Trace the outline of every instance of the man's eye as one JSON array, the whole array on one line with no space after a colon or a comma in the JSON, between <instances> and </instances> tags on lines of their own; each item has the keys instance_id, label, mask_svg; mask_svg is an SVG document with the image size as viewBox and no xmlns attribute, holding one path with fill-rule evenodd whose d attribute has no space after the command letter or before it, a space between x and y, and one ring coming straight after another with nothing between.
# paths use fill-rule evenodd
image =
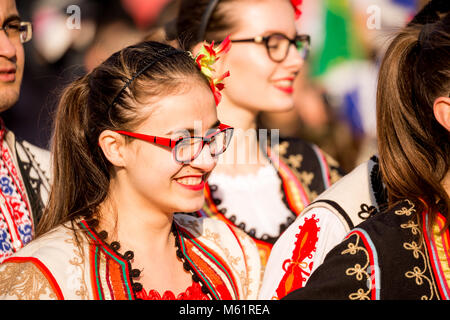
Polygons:
<instances>
[{"instance_id":1,"label":"man's eye","mask_svg":"<svg viewBox=\"0 0 450 320\"><path fill-rule=\"evenodd\" d=\"M20 24L18 23L10 23L6 25L6 29L9 30L18 31L20 28Z\"/></svg>"}]
</instances>

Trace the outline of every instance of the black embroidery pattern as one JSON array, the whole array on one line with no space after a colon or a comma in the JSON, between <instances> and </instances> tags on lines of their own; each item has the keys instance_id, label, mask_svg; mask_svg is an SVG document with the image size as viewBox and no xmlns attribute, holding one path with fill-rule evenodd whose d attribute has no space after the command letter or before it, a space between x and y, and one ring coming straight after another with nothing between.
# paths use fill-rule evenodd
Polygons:
<instances>
[{"instance_id":1,"label":"black embroidery pattern","mask_svg":"<svg viewBox=\"0 0 450 320\"><path fill-rule=\"evenodd\" d=\"M366 220L377 213L378 211L376 207L374 206L368 205L364 203L360 205L360 209L362 209L358 212L358 216L363 220Z\"/></svg>"},{"instance_id":2,"label":"black embroidery pattern","mask_svg":"<svg viewBox=\"0 0 450 320\"><path fill-rule=\"evenodd\" d=\"M50 186L50 182L45 172L40 166L32 152L24 145L23 140L16 139L16 156L18 164L29 199L35 224L39 222L44 206L41 192L43 187L47 193L49 193L49 189L45 186ZM19 156L18 150L20 148L23 152L25 156Z\"/></svg>"},{"instance_id":3,"label":"black embroidery pattern","mask_svg":"<svg viewBox=\"0 0 450 320\"><path fill-rule=\"evenodd\" d=\"M388 198L387 191L383 184L381 173L379 169L379 162L378 157L374 155L375 156L372 156L370 160L374 162L375 162L370 174L370 178L371 186L375 196L375 199L380 210L384 208L386 206Z\"/></svg>"}]
</instances>

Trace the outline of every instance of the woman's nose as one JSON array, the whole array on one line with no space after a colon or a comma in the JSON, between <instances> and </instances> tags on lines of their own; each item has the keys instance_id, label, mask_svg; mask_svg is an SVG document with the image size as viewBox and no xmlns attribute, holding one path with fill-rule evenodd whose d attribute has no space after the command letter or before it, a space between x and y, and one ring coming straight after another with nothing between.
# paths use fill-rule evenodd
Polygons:
<instances>
[{"instance_id":1,"label":"woman's nose","mask_svg":"<svg viewBox=\"0 0 450 320\"><path fill-rule=\"evenodd\" d=\"M217 158L212 156L211 153L210 148L208 144L205 144L203 148L198 156L192 161L190 163L191 166L202 170L206 172L212 171L213 170L217 163Z\"/></svg>"},{"instance_id":2,"label":"woman's nose","mask_svg":"<svg viewBox=\"0 0 450 320\"><path fill-rule=\"evenodd\" d=\"M288 54L286 58L283 62L283 65L287 68L291 69L295 71L299 71L303 65L305 60L303 58L298 50L294 44L290 44Z\"/></svg>"}]
</instances>

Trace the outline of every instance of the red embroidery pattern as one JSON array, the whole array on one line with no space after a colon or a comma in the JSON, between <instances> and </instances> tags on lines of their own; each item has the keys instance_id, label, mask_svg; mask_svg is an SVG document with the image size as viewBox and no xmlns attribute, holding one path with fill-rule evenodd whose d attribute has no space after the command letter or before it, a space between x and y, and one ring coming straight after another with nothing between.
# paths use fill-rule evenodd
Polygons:
<instances>
[{"instance_id":1,"label":"red embroidery pattern","mask_svg":"<svg viewBox=\"0 0 450 320\"><path fill-rule=\"evenodd\" d=\"M160 293L155 290L150 290L147 295L144 289L136 293L136 298L146 300L209 300L208 296L201 291L201 287L198 282L194 282L191 286L187 288L185 292L181 293L177 296L171 291L165 291L161 297Z\"/></svg>"},{"instance_id":2,"label":"red embroidery pattern","mask_svg":"<svg viewBox=\"0 0 450 320\"><path fill-rule=\"evenodd\" d=\"M25 188L13 161L13 159L4 138L6 131L2 120L0 118L0 145L1 149L0 170L0 195L3 200L3 204L0 209L0 262L15 252L32 239L33 221L32 223L31 212Z\"/></svg>"},{"instance_id":3,"label":"red embroidery pattern","mask_svg":"<svg viewBox=\"0 0 450 320\"><path fill-rule=\"evenodd\" d=\"M285 296L289 293L299 288L303 287L304 283L306 280L303 275L309 276L313 265L312 261L309 265L304 261L307 258L312 259L312 254L316 249L316 244L318 240L318 233L320 229L317 225L319 219L315 219L315 214L310 219L306 218L303 226L299 226L300 232L296 236L297 240L291 258L284 261L282 267L285 273L276 291L279 299Z\"/></svg>"},{"instance_id":4,"label":"red embroidery pattern","mask_svg":"<svg viewBox=\"0 0 450 320\"><path fill-rule=\"evenodd\" d=\"M239 300L239 294L237 288L237 284L229 265L216 253L203 244L185 229L179 226L180 233L182 233L184 241L181 241L181 246L185 251L185 255L189 257L192 263L191 265L201 272L202 276L212 285L213 292L211 292L214 298L225 300ZM181 237L178 238L182 240Z\"/></svg>"}]
</instances>

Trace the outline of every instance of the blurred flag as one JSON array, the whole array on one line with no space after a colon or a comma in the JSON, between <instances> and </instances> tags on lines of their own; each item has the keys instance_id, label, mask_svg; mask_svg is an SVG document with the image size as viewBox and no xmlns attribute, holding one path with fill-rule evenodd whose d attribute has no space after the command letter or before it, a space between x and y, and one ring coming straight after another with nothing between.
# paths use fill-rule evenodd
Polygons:
<instances>
[{"instance_id":1,"label":"blurred flag","mask_svg":"<svg viewBox=\"0 0 450 320\"><path fill-rule=\"evenodd\" d=\"M316 77L324 75L334 67L346 61L364 58L364 51L362 46L359 42L355 32L355 27L352 16L351 6L349 0L323 0L324 20L324 38L321 50L317 54L312 60L312 76Z\"/></svg>"}]
</instances>

